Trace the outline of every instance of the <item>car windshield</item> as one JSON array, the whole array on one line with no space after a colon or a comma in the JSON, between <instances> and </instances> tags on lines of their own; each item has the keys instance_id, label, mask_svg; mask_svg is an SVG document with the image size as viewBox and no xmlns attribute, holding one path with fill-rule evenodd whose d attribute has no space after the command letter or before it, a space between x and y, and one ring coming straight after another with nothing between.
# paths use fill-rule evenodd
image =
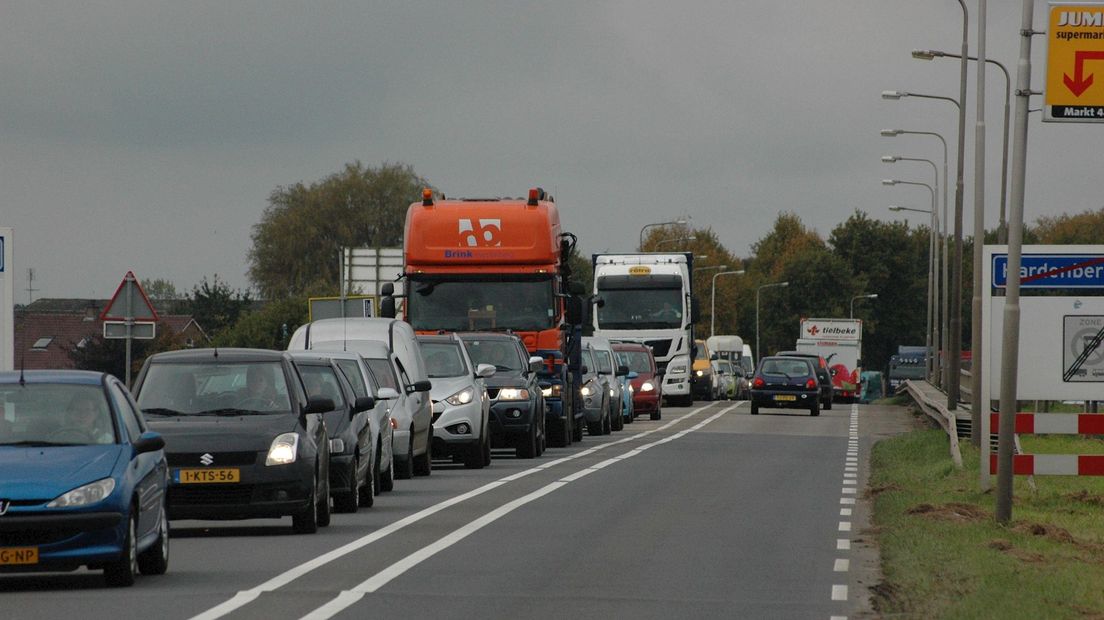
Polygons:
<instances>
[{"instance_id":1,"label":"car windshield","mask_svg":"<svg viewBox=\"0 0 1104 620\"><path fill-rule=\"evenodd\" d=\"M508 340L499 339L469 339L465 338L464 343L474 364L491 364L499 371L519 371L525 369L527 360L522 360L514 343Z\"/></svg>"},{"instance_id":2,"label":"car windshield","mask_svg":"<svg viewBox=\"0 0 1104 620\"><path fill-rule=\"evenodd\" d=\"M389 360L380 358L365 358L366 363L379 383L379 387L384 388L391 388L399 392L398 383L396 379Z\"/></svg>"},{"instance_id":3,"label":"car windshield","mask_svg":"<svg viewBox=\"0 0 1104 620\"><path fill-rule=\"evenodd\" d=\"M683 326L681 287L629 289L624 288L604 289L599 283L599 295L604 302L597 311L599 329L662 329L679 328Z\"/></svg>"},{"instance_id":4,"label":"car windshield","mask_svg":"<svg viewBox=\"0 0 1104 620\"><path fill-rule=\"evenodd\" d=\"M597 374L597 369L591 349L587 348L582 351L581 359L582 365L587 366L587 374Z\"/></svg>"},{"instance_id":5,"label":"car windshield","mask_svg":"<svg viewBox=\"0 0 1104 620\"><path fill-rule=\"evenodd\" d=\"M416 330L477 331L499 330L536 331L554 328L556 316L552 282L550 278L530 279L484 281L473 279L455 281L415 280L411 282L411 292L406 300L407 320Z\"/></svg>"},{"instance_id":6,"label":"car windshield","mask_svg":"<svg viewBox=\"0 0 1104 620\"><path fill-rule=\"evenodd\" d=\"M20 445L29 446L111 444L116 442L116 432L110 407L103 389L97 385L27 383L23 385L3 385L0 390L0 445Z\"/></svg>"},{"instance_id":7,"label":"car windshield","mask_svg":"<svg viewBox=\"0 0 1104 620\"><path fill-rule=\"evenodd\" d=\"M612 374L613 368L609 350L594 349L593 353L598 366L598 371L604 374Z\"/></svg>"},{"instance_id":8,"label":"car windshield","mask_svg":"<svg viewBox=\"0 0 1104 620\"><path fill-rule=\"evenodd\" d=\"M163 416L204 415L271 414L292 411L287 386L281 364L277 362L234 362L230 363L152 363L138 393L138 404L145 413Z\"/></svg>"},{"instance_id":9,"label":"car windshield","mask_svg":"<svg viewBox=\"0 0 1104 620\"><path fill-rule=\"evenodd\" d=\"M740 358L739 363L745 373L749 373L754 371L754 365L751 358L746 356Z\"/></svg>"},{"instance_id":10,"label":"car windshield","mask_svg":"<svg viewBox=\"0 0 1104 620\"><path fill-rule=\"evenodd\" d=\"M652 373L652 367L651 360L649 354L643 351L620 351L619 355L623 363L628 366L630 370L639 373Z\"/></svg>"},{"instance_id":11,"label":"car windshield","mask_svg":"<svg viewBox=\"0 0 1104 620\"><path fill-rule=\"evenodd\" d=\"M792 359L769 359L763 361L762 374L797 376L806 376L810 374L810 365L806 362L802 360Z\"/></svg>"},{"instance_id":12,"label":"car windshield","mask_svg":"<svg viewBox=\"0 0 1104 620\"><path fill-rule=\"evenodd\" d=\"M454 342L420 342L425 360L429 378L443 378L463 376L468 373L458 345Z\"/></svg>"}]
</instances>

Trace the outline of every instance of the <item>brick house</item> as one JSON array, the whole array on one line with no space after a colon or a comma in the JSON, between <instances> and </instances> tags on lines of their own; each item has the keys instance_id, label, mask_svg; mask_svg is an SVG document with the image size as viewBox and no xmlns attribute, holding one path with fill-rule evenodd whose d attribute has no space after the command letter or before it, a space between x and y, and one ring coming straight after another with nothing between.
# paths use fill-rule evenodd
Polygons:
<instances>
[{"instance_id":1,"label":"brick house","mask_svg":"<svg viewBox=\"0 0 1104 620\"><path fill-rule=\"evenodd\" d=\"M65 369L74 368L67 352L73 347L81 347L94 336L103 334L103 323L98 317L110 299L39 299L30 304L15 309L14 366L30 369ZM152 300L160 318L157 328L159 334L167 328L173 335L179 335L187 346L204 346L208 337L187 311L187 302L178 300Z\"/></svg>"}]
</instances>

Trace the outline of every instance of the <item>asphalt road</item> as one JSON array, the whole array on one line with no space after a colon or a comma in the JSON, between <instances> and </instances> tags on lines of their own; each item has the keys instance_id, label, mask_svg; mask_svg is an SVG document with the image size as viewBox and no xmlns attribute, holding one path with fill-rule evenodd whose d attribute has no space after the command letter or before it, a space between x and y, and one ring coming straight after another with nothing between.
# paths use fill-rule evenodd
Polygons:
<instances>
[{"instance_id":1,"label":"asphalt road","mask_svg":"<svg viewBox=\"0 0 1104 620\"><path fill-rule=\"evenodd\" d=\"M589 437L567 449L550 449L540 458L526 461L498 454L490 467L476 471L438 461L430 477L396 482L395 489L355 515L335 514L332 525L315 535L293 535L289 519L233 522L173 521L170 569L165 576L140 578L133 588L105 589L100 573L81 572L54 575L0 576L0 617L108 619L129 618L362 618L376 615L436 618L674 618L853 618L869 614L866 588L876 582L877 552L863 539L869 513L862 494L872 440L907 428L907 417L898 409L840 405L816 418L795 410L766 411L750 417L747 404L733 402L664 409L664 421L639 420L609 437Z\"/></svg>"}]
</instances>

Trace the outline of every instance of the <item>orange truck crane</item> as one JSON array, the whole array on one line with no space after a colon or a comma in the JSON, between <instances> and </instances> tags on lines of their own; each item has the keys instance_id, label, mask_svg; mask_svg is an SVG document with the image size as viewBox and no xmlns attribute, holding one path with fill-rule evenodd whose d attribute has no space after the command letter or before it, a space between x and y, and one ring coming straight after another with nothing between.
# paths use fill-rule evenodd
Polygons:
<instances>
[{"instance_id":1,"label":"orange truck crane","mask_svg":"<svg viewBox=\"0 0 1104 620\"><path fill-rule=\"evenodd\" d=\"M576 236L561 231L559 213L553 199L538 187L530 190L526 199L447 199L426 188L421 202L410 204L405 221L403 318L419 333L474 331L507 331L520 337L529 352L546 360L540 378L545 404L546 434L552 445L564 446L581 438L583 412L575 393L581 377L580 347L582 312L579 286L569 287L570 273L567 259L574 247ZM384 284L381 312L385 316L397 314L393 284Z\"/></svg>"}]
</instances>

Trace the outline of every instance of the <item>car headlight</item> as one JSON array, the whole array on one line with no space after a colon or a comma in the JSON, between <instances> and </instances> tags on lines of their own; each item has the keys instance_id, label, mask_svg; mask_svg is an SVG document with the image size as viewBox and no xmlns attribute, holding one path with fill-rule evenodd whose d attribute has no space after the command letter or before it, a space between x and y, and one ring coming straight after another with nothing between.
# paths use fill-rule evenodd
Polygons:
<instances>
[{"instance_id":1,"label":"car headlight","mask_svg":"<svg viewBox=\"0 0 1104 620\"><path fill-rule=\"evenodd\" d=\"M701 377L703 376L704 372L703 370L699 370L695 371L695 373L696 376Z\"/></svg>"},{"instance_id":2,"label":"car headlight","mask_svg":"<svg viewBox=\"0 0 1104 620\"><path fill-rule=\"evenodd\" d=\"M474 395L474 389L470 387L467 387L443 400L448 403L455 406L463 405L472 402Z\"/></svg>"},{"instance_id":3,"label":"car headlight","mask_svg":"<svg viewBox=\"0 0 1104 620\"><path fill-rule=\"evenodd\" d=\"M589 383L588 385L584 385L581 389L581 393L584 397L588 397L595 391L590 387Z\"/></svg>"},{"instance_id":4,"label":"car headlight","mask_svg":"<svg viewBox=\"0 0 1104 620\"><path fill-rule=\"evenodd\" d=\"M106 478L77 488L58 497L46 505L50 508L66 508L83 506L99 502L108 497L114 489L116 484L114 479Z\"/></svg>"},{"instance_id":5,"label":"car headlight","mask_svg":"<svg viewBox=\"0 0 1104 620\"><path fill-rule=\"evenodd\" d=\"M686 365L672 365L669 369L669 373L674 374L681 374L686 372Z\"/></svg>"},{"instance_id":6,"label":"car headlight","mask_svg":"<svg viewBox=\"0 0 1104 620\"><path fill-rule=\"evenodd\" d=\"M641 386L641 392L648 392L652 391L656 388L653 383L649 381L645 381Z\"/></svg>"},{"instance_id":7,"label":"car headlight","mask_svg":"<svg viewBox=\"0 0 1104 620\"><path fill-rule=\"evenodd\" d=\"M498 395L498 400L503 401L525 401L529 399L529 390L522 388L501 388Z\"/></svg>"},{"instance_id":8,"label":"car headlight","mask_svg":"<svg viewBox=\"0 0 1104 620\"><path fill-rule=\"evenodd\" d=\"M290 432L277 436L273 441L268 452L265 463L266 466L290 464L296 462L299 437L298 433Z\"/></svg>"}]
</instances>

